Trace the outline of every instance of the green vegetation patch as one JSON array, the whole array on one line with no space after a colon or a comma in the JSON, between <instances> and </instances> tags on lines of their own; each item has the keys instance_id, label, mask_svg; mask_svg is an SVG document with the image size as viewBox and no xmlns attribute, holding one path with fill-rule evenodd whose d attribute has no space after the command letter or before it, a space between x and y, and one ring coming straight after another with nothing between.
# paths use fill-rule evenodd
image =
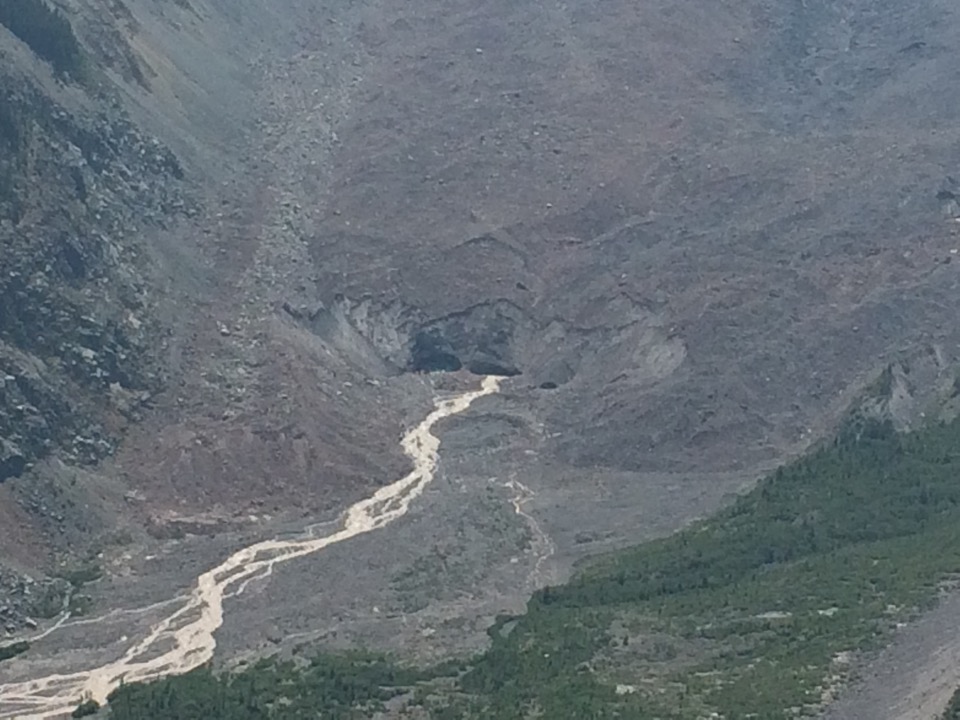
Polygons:
<instances>
[{"instance_id":1,"label":"green vegetation patch","mask_svg":"<svg viewBox=\"0 0 960 720\"><path fill-rule=\"evenodd\" d=\"M11 659L26 652L30 649L30 643L26 641L19 641L11 644L0 646L0 662Z\"/></svg>"},{"instance_id":2,"label":"green vegetation patch","mask_svg":"<svg viewBox=\"0 0 960 720\"><path fill-rule=\"evenodd\" d=\"M218 679L207 672L123 690L115 698L121 717L301 718L320 712L330 717L361 717L388 696L416 688L410 697L438 720L460 718L520 720L532 717L639 720L683 720L715 716L730 718L791 718L816 712L826 695L846 678L849 652L878 646L894 626L931 604L941 583L960 573L960 423L933 426L908 435L898 435L889 424L860 419L849 424L835 442L776 472L726 510L674 536L602 557L586 565L569 584L538 591L521 618L501 617L490 631L492 647L455 674L401 670L382 659L324 657L317 666L267 663Z\"/></svg>"},{"instance_id":3,"label":"green vegetation patch","mask_svg":"<svg viewBox=\"0 0 960 720\"><path fill-rule=\"evenodd\" d=\"M321 717L332 720L369 717L392 698L408 692L420 682L456 671L446 666L425 670L404 668L381 655L354 652L338 656L320 655L305 663L294 660L263 660L235 674L217 677L207 668L201 668L186 675L149 684L124 685L109 697L110 716L114 720L142 720L146 718L163 718L167 720L192 720L196 718L241 720L267 718L301 719Z\"/></svg>"},{"instance_id":4,"label":"green vegetation patch","mask_svg":"<svg viewBox=\"0 0 960 720\"><path fill-rule=\"evenodd\" d=\"M875 646L894 625L930 603L940 583L960 570L960 424L942 425L901 437L887 424L862 421L850 425L836 442L779 471L718 516L678 534L594 561L568 585L539 591L511 634L494 636L494 647L463 677L462 688L475 697L461 706L465 716L519 718L529 711L550 713L567 706L567 717L694 718L715 713L727 717L791 717L816 710L829 687L844 677L846 652ZM586 703L576 704L567 697L574 686ZM675 652L650 653L656 643Z\"/></svg>"},{"instance_id":5,"label":"green vegetation patch","mask_svg":"<svg viewBox=\"0 0 960 720\"><path fill-rule=\"evenodd\" d=\"M100 709L100 705L95 700L90 699L83 701L75 708L71 714L71 718L81 718L95 715Z\"/></svg>"}]
</instances>

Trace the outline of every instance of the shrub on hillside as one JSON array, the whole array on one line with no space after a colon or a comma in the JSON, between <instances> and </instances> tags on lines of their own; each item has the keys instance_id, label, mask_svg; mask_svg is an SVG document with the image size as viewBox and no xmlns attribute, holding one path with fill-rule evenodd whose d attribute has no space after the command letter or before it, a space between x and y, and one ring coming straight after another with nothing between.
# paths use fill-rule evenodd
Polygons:
<instances>
[{"instance_id":1,"label":"shrub on hillside","mask_svg":"<svg viewBox=\"0 0 960 720\"><path fill-rule=\"evenodd\" d=\"M29 650L30 644L25 641L19 641L4 646L0 646L0 661L11 659Z\"/></svg>"},{"instance_id":2,"label":"shrub on hillside","mask_svg":"<svg viewBox=\"0 0 960 720\"><path fill-rule=\"evenodd\" d=\"M81 718L95 715L100 709L100 705L95 700L89 699L80 703L71 714L71 718Z\"/></svg>"}]
</instances>

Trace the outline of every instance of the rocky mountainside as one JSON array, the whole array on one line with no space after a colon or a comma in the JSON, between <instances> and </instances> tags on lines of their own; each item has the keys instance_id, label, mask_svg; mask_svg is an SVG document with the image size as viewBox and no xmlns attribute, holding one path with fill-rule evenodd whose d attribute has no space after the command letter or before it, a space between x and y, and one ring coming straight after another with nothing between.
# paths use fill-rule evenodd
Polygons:
<instances>
[{"instance_id":1,"label":"rocky mountainside","mask_svg":"<svg viewBox=\"0 0 960 720\"><path fill-rule=\"evenodd\" d=\"M832 430L852 401L886 372L893 398L884 407L906 427L931 410L924 397L950 395L960 339L954 317L960 265L958 96L945 90L956 73L960 13L949 0L687 2L417 3L230 0L56 0L80 48L75 67L61 68L8 26L0 30L0 526L11 529L0 556L10 569L11 626L33 611L17 576L59 572L95 557L122 590L143 601L141 558L182 542L191 561L168 569L178 588L205 557L249 537L332 518L347 502L404 470L397 440L427 409L438 384L460 388L477 372L509 375L501 405L473 429L450 428L448 447L467 478L522 478L537 498L529 504L555 548L557 578L582 554L675 530ZM351 568L357 584L380 593L380 577ZM419 553L422 538L405 536L390 551ZM526 593L503 582L496 602Z\"/></svg>"},{"instance_id":2,"label":"rocky mountainside","mask_svg":"<svg viewBox=\"0 0 960 720\"><path fill-rule=\"evenodd\" d=\"M0 235L0 514L8 535L0 553L9 580L3 614L11 631L32 614L58 611L68 586L59 580L37 587L29 576L68 572L90 554L148 532L160 537L229 522L232 512L269 493L277 444L303 457L303 434L276 429L287 420L268 417L277 397L260 386L281 376L255 330L243 338L246 309L257 323L284 316L258 279L244 281L249 258L239 257L258 239L244 236L260 222L266 200L258 180L243 176L262 161L249 148L259 142L261 79L256 72L269 61L250 53L252 48L269 49L271 59L301 44L298 23L314 10L293 4L75 2L52 5L36 0L23 0L0 18ZM164 465L162 456L183 454L165 445L163 433L193 436L197 426L212 423L239 429L248 454L239 451L217 474L229 477L230 491L199 513L180 511L183 502L222 494L215 480L196 482L197 467L179 471ZM364 436L343 438L321 412L318 427L333 450L326 455L341 489L313 492L323 508L337 502L343 486L374 465L377 476L401 468L392 437L375 440L392 451L377 460ZM241 417L248 392L255 434ZM248 455L256 455L263 474L254 479ZM403 425L388 411L380 414L398 433ZM304 465L300 476L313 483L315 473ZM187 440L189 448L203 451L203 441ZM275 510L287 508L282 491Z\"/></svg>"},{"instance_id":3,"label":"rocky mountainside","mask_svg":"<svg viewBox=\"0 0 960 720\"><path fill-rule=\"evenodd\" d=\"M1 38L2 69L0 79L0 347L0 484L23 477L23 485L4 487L5 527L12 529L3 555L26 563L42 557L42 544L29 530L64 533L69 500L39 484L33 476L39 463L53 459L70 466L91 467L114 452L127 422L136 421L167 382L161 356L167 333L157 314L160 292L147 236L194 211L184 191L184 172L175 155L161 141L137 128L108 89L97 84L95 57L88 58L89 76L67 78L12 33Z\"/></svg>"},{"instance_id":4,"label":"rocky mountainside","mask_svg":"<svg viewBox=\"0 0 960 720\"><path fill-rule=\"evenodd\" d=\"M3 103L6 160L3 235L2 323L4 380L3 445L2 479L17 476L55 448L66 449L68 459L95 462L114 449L103 414L111 408L130 414L163 385L157 361L160 335L155 319L143 233L149 227L165 224L185 208L180 186L183 173L174 155L154 138L145 138L121 115L85 113L83 109L67 110L26 81L11 74L4 78Z\"/></svg>"}]
</instances>

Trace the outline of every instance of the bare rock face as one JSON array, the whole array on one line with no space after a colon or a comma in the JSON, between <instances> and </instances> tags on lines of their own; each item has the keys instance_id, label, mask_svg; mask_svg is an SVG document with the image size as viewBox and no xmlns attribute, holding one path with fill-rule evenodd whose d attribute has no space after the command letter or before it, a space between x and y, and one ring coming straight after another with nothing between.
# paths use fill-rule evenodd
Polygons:
<instances>
[{"instance_id":1,"label":"bare rock face","mask_svg":"<svg viewBox=\"0 0 960 720\"><path fill-rule=\"evenodd\" d=\"M118 106L99 90L68 81L50 82L43 66L25 61L4 63L0 75L0 269L0 480L15 478L53 452L69 463L93 464L114 451L124 419L112 399L111 387L135 398L146 398L164 386L164 372L158 355L165 335L155 316L156 285L144 235L171 222L189 210L183 191L184 172L176 158L164 145L135 128ZM26 53L15 40L2 36L0 50L17 60ZM129 415L137 411L128 404L123 410Z\"/></svg>"}]
</instances>

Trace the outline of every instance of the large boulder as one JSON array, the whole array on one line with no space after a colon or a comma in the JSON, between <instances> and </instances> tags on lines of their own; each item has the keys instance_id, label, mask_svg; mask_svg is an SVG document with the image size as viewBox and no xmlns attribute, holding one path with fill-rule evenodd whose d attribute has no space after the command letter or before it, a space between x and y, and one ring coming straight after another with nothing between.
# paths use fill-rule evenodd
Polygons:
<instances>
[{"instance_id":1,"label":"large boulder","mask_svg":"<svg viewBox=\"0 0 960 720\"><path fill-rule=\"evenodd\" d=\"M0 483L12 477L18 477L23 473L26 468L27 460L17 445L5 439L0 438Z\"/></svg>"}]
</instances>

